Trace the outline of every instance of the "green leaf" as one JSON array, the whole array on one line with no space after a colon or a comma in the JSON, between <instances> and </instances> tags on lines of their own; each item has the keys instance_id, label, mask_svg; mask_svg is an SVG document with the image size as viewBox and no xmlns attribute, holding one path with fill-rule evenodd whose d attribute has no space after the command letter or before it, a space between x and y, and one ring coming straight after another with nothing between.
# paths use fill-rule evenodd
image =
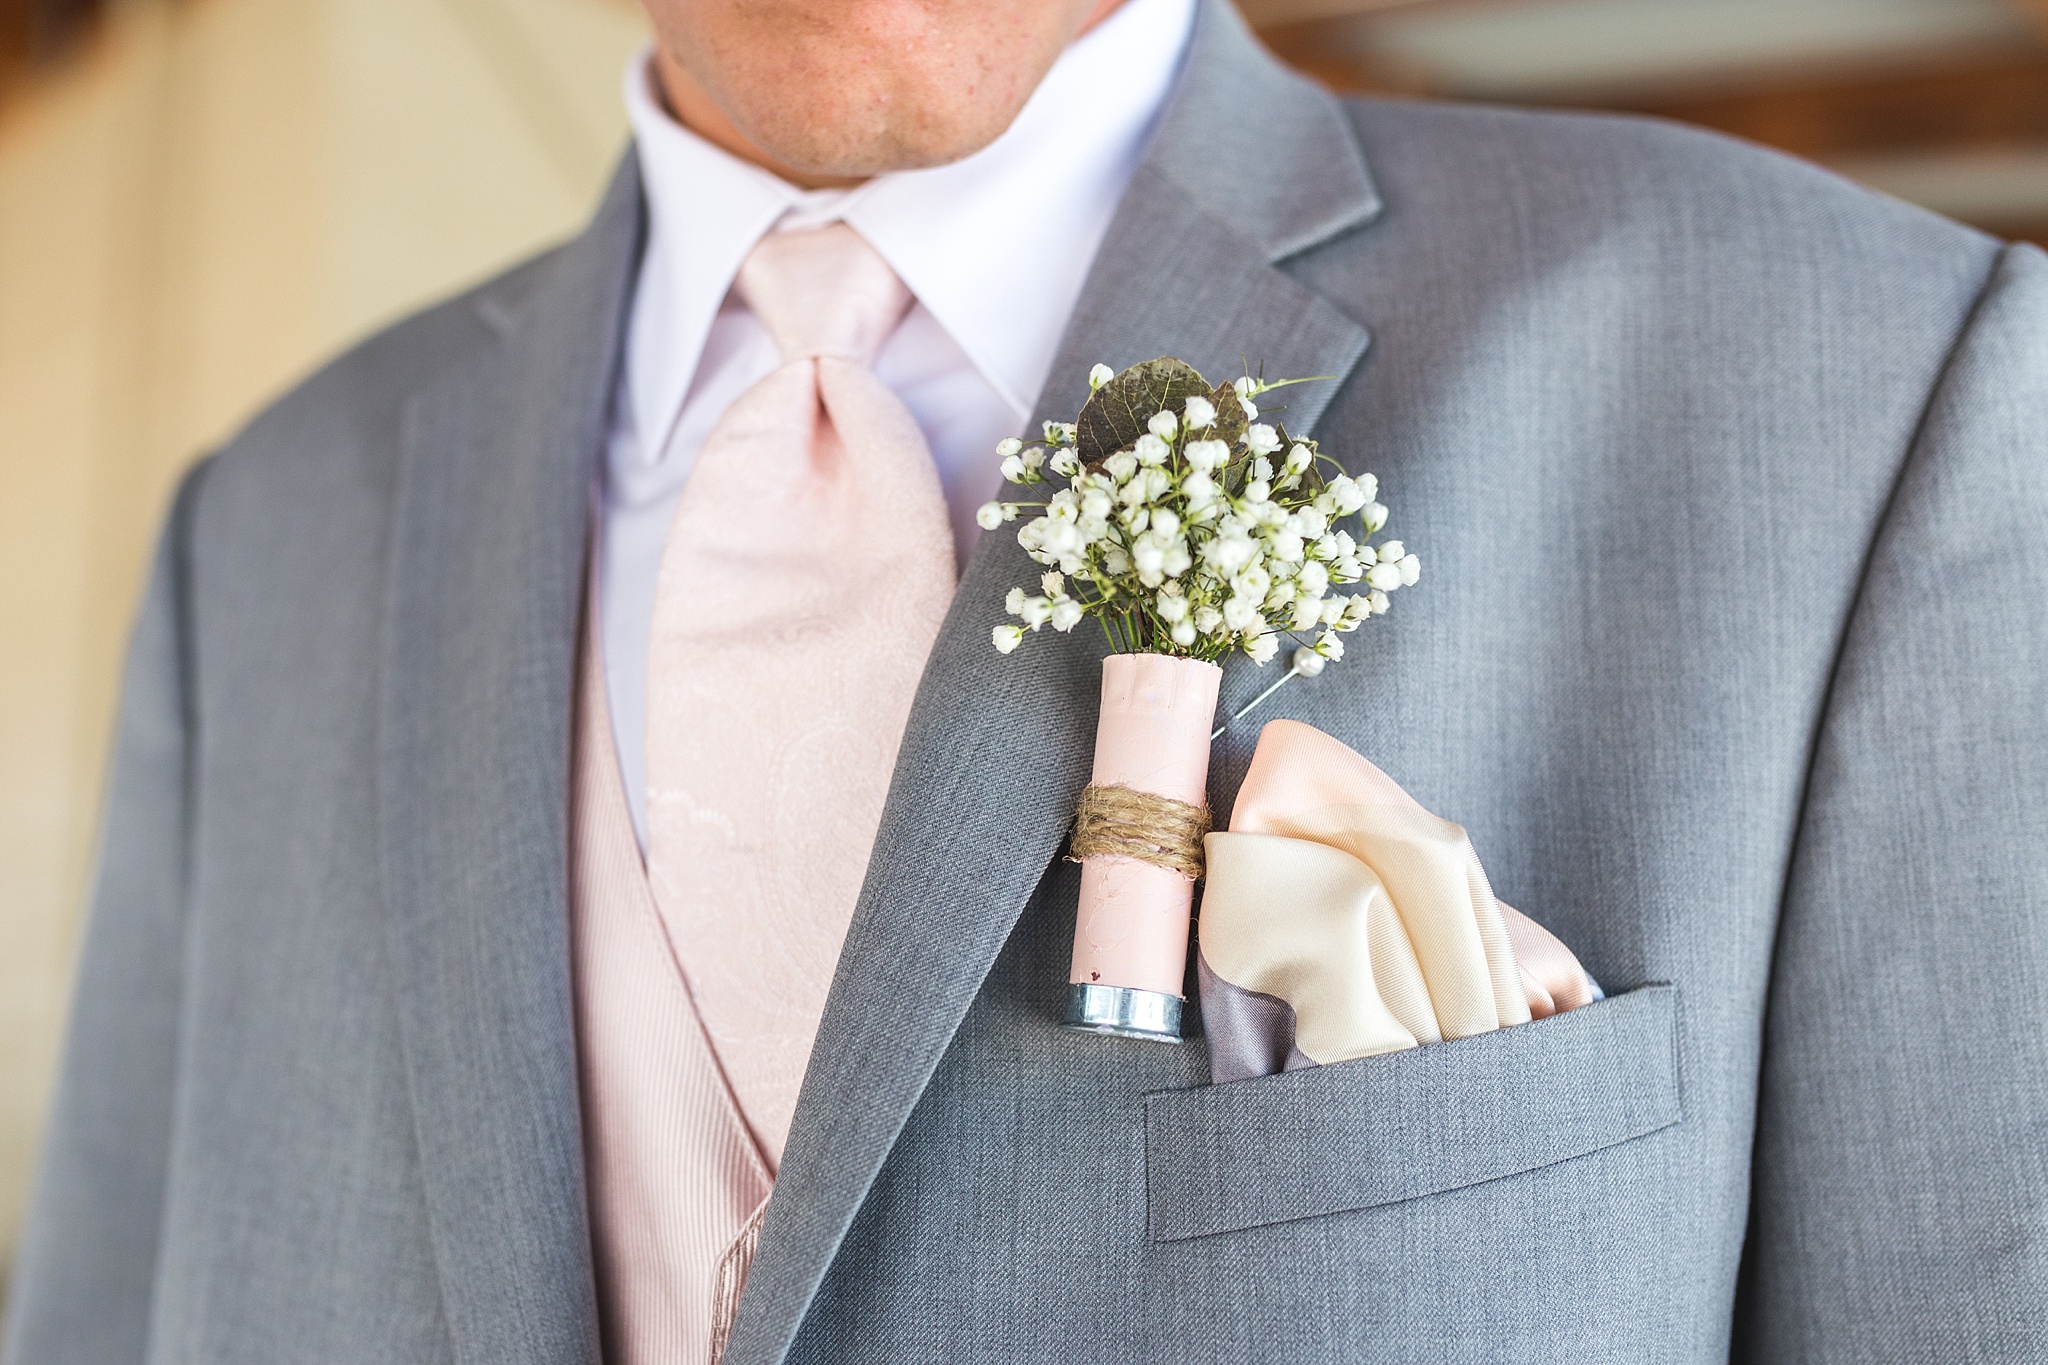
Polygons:
<instances>
[{"instance_id":1,"label":"green leaf","mask_svg":"<svg viewBox=\"0 0 2048 1365\"><path fill-rule=\"evenodd\" d=\"M1188 397L1211 394L1211 388L1197 371L1177 358L1163 357L1130 367L1116 375L1091 396L1077 418L1076 452L1091 468L1118 451L1131 447L1143 433L1151 416L1164 409L1179 415Z\"/></svg>"}]
</instances>

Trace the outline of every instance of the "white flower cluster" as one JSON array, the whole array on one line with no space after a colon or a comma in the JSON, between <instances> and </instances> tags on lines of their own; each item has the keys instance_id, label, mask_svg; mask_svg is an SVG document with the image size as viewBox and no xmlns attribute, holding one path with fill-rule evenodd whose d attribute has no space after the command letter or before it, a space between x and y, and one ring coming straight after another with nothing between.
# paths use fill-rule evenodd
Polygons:
<instances>
[{"instance_id":1,"label":"white flower cluster","mask_svg":"<svg viewBox=\"0 0 2048 1365\"><path fill-rule=\"evenodd\" d=\"M979 524L990 530L1039 508L1018 530L1019 544L1046 569L1036 594L1012 589L1005 608L1018 623L995 627L993 645L1007 654L1043 625L1064 632L1093 616L1118 652L1157 652L1212 661L1237 648L1262 665L1277 655L1284 634L1301 641L1293 669L1310 675L1344 654L1342 635L1389 608L1389 594L1418 580L1421 562L1397 540L1369 546L1388 520L1373 475L1347 476L1309 440L1287 441L1273 425L1261 422L1255 400L1274 385L1249 378L1152 413L1134 440L1089 465L1077 449L1075 425L1047 423L1042 442L1005 441L997 448L1006 481L1029 487L1065 482L1043 502L994 501L979 509ZM1244 420L1220 421L1216 403L1235 402ZM1120 377L1097 365L1090 378L1094 391Z\"/></svg>"}]
</instances>

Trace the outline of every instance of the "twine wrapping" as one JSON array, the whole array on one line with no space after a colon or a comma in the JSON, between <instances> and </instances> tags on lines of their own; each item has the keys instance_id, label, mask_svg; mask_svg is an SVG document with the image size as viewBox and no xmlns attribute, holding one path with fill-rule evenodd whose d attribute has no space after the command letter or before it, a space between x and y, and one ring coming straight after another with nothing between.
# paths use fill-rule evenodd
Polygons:
<instances>
[{"instance_id":1,"label":"twine wrapping","mask_svg":"<svg viewBox=\"0 0 2048 1365\"><path fill-rule=\"evenodd\" d=\"M1118 856L1136 859L1195 880L1204 873L1203 838L1212 828L1208 809L1121 785L1091 785L1084 789L1078 804L1069 855L1076 862L1099 856Z\"/></svg>"}]
</instances>

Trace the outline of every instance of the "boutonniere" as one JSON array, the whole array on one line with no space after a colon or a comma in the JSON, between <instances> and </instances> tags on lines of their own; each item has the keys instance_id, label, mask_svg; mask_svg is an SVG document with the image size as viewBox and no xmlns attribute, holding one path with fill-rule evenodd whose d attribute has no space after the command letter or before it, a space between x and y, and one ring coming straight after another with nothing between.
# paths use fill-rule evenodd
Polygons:
<instances>
[{"instance_id":1,"label":"boutonniere","mask_svg":"<svg viewBox=\"0 0 2048 1365\"><path fill-rule=\"evenodd\" d=\"M999 449L1006 482L1044 498L991 501L979 511L986 530L1019 520L1018 542L1045 571L1036 588L1012 588L992 644L1006 655L1047 626L1061 634L1093 619L1108 638L1093 774L1078 806L1069 854L1084 864L1065 1025L1085 1031L1178 1041L1193 885L1203 872L1203 838L1210 828L1205 791L1222 658L1239 650L1263 667L1291 643L1287 673L1236 714L1240 716L1294 677L1312 677L1345 654L1345 636L1390 607L1390 594L1417 581L1421 562L1398 541L1369 544L1389 519L1372 474L1349 475L1312 440L1260 419L1259 398L1290 383L1248 376L1215 387L1182 361L1163 357L1117 373L1100 364L1090 374L1091 395L1073 424L1048 422L1038 442L1006 441Z\"/></svg>"}]
</instances>

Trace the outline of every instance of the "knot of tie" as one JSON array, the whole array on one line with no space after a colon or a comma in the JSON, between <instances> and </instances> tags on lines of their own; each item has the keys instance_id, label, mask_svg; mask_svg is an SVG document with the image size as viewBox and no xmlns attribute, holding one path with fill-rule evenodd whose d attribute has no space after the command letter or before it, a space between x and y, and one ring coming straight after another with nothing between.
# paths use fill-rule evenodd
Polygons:
<instances>
[{"instance_id":1,"label":"knot of tie","mask_svg":"<svg viewBox=\"0 0 2048 1365\"><path fill-rule=\"evenodd\" d=\"M838 357L867 367L910 306L912 295L881 255L847 224L835 223L823 227L771 233L755 246L742 265L736 283L737 292L774 339L786 362L813 357Z\"/></svg>"}]
</instances>

